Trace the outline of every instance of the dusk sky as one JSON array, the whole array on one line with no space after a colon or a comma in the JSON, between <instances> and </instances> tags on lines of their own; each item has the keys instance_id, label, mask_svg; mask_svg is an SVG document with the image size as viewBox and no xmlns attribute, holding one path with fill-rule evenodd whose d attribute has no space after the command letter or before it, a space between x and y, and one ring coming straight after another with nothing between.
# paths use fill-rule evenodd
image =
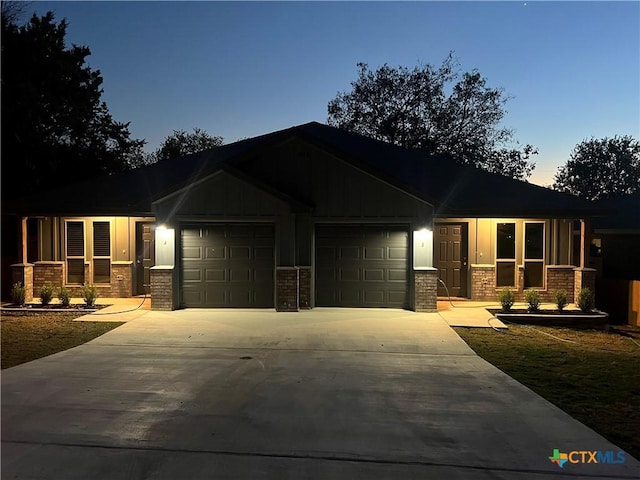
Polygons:
<instances>
[{"instance_id":1,"label":"dusk sky","mask_svg":"<svg viewBox=\"0 0 640 480\"><path fill-rule=\"evenodd\" d=\"M640 138L640 2L546 2L528 1L524 2L413 2L406 3L330 2L32 2L28 10L42 14L53 9L57 20L68 19L67 42L90 47L89 65L103 73L104 99L116 121L130 122L132 137L147 139L146 151L153 151L172 130L200 128L224 138L226 143L312 121L327 122L327 103L340 91L348 90L357 75L356 63L365 62L373 69L385 63L410 67L428 63L438 66L452 50L463 71L478 69L492 87L502 87L510 97L504 125L514 129L516 139L523 144L530 143L540 148L531 182L549 185L558 166L566 162L573 147L584 139L627 134Z\"/></svg>"}]
</instances>

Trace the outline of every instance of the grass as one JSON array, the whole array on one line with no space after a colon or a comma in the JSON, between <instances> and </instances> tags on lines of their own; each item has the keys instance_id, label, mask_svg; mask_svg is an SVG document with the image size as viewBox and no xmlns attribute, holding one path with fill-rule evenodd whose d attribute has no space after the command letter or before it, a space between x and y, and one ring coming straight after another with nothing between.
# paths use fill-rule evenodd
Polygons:
<instances>
[{"instance_id":1,"label":"grass","mask_svg":"<svg viewBox=\"0 0 640 480\"><path fill-rule=\"evenodd\" d=\"M633 327L614 327L610 332L535 326L509 325L509 329L503 333L487 328L455 328L457 332L477 354L626 451L636 458L640 458L640 345L640 329ZM576 343L563 342L549 335L571 341Z\"/></svg>"},{"instance_id":2,"label":"grass","mask_svg":"<svg viewBox=\"0 0 640 480\"><path fill-rule=\"evenodd\" d=\"M1 348L0 353L1 368L4 369L50 355L85 343L123 324L123 322L76 322L72 320L85 314L87 312L76 312L74 313L55 313L29 314L3 313L0 319Z\"/></svg>"}]
</instances>

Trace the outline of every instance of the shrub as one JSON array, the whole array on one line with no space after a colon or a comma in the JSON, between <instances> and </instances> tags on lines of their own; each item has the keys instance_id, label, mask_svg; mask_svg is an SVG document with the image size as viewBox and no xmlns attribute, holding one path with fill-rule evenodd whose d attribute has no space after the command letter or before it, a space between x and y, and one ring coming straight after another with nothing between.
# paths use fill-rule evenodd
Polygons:
<instances>
[{"instance_id":1,"label":"shrub","mask_svg":"<svg viewBox=\"0 0 640 480\"><path fill-rule=\"evenodd\" d=\"M502 312L506 312L510 311L515 301L515 296L513 292L507 287L506 287L499 293L498 298L502 306Z\"/></svg>"},{"instance_id":2,"label":"shrub","mask_svg":"<svg viewBox=\"0 0 640 480\"><path fill-rule=\"evenodd\" d=\"M62 286L59 291L58 296L58 298L60 302L63 307L68 307L70 304L70 294L68 290L65 286Z\"/></svg>"},{"instance_id":3,"label":"shrub","mask_svg":"<svg viewBox=\"0 0 640 480\"><path fill-rule=\"evenodd\" d=\"M52 283L47 282L42 285L40 292L40 299L43 306L48 305L51 301L53 297L54 291L54 287Z\"/></svg>"},{"instance_id":4,"label":"shrub","mask_svg":"<svg viewBox=\"0 0 640 480\"><path fill-rule=\"evenodd\" d=\"M588 288L582 288L579 292L577 302L577 304L581 311L585 313L588 313L592 311L594 307L594 296L592 291Z\"/></svg>"},{"instance_id":5,"label":"shrub","mask_svg":"<svg viewBox=\"0 0 640 480\"><path fill-rule=\"evenodd\" d=\"M18 306L22 306L25 304L26 296L26 287L22 286L21 282L16 282L12 287L11 293L12 303Z\"/></svg>"},{"instance_id":6,"label":"shrub","mask_svg":"<svg viewBox=\"0 0 640 480\"><path fill-rule=\"evenodd\" d=\"M564 290L559 290L555 292L555 300L558 311L562 312L565 307L567 306L568 302L568 295L566 291Z\"/></svg>"},{"instance_id":7,"label":"shrub","mask_svg":"<svg viewBox=\"0 0 640 480\"><path fill-rule=\"evenodd\" d=\"M525 300L528 304L528 310L531 312L538 312L541 302L541 298L539 293L537 290L529 289L530 290L525 290L524 295Z\"/></svg>"},{"instance_id":8,"label":"shrub","mask_svg":"<svg viewBox=\"0 0 640 480\"><path fill-rule=\"evenodd\" d=\"M82 293L86 308L87 307L95 307L95 302L98 296L97 287L93 284L85 284L82 288Z\"/></svg>"}]
</instances>

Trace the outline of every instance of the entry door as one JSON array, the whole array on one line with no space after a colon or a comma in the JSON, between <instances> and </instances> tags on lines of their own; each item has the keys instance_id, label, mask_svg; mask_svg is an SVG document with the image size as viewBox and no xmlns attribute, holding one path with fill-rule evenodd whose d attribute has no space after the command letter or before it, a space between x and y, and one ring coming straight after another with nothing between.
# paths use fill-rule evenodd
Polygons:
<instances>
[{"instance_id":1,"label":"entry door","mask_svg":"<svg viewBox=\"0 0 640 480\"><path fill-rule=\"evenodd\" d=\"M153 223L144 223L140 222L136 224L136 291L139 296L145 293L150 293L150 268L155 265L155 227Z\"/></svg>"},{"instance_id":2,"label":"entry door","mask_svg":"<svg viewBox=\"0 0 640 480\"><path fill-rule=\"evenodd\" d=\"M434 244L435 246L435 266L438 270L439 277L447 286L449 293L452 297L466 297L467 275L468 268L467 264L468 244L467 232L468 230L466 223L451 224L447 223L435 224ZM446 290L439 281L437 292L438 296L446 296Z\"/></svg>"}]
</instances>

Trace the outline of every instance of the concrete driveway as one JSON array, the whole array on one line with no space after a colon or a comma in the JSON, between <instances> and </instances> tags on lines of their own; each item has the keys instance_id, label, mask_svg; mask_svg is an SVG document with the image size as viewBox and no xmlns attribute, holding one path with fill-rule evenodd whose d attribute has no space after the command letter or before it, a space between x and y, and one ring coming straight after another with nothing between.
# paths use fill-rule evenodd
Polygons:
<instances>
[{"instance_id":1,"label":"concrete driveway","mask_svg":"<svg viewBox=\"0 0 640 480\"><path fill-rule=\"evenodd\" d=\"M317 309L305 313L276 313L272 311L196 310L149 312L88 344L2 372L2 479L75 479L362 478L532 479L569 478L639 478L640 463L627 455L624 464L567 464L561 469L549 460L554 450L617 452L618 448L475 355L439 315L394 310Z\"/></svg>"}]
</instances>

